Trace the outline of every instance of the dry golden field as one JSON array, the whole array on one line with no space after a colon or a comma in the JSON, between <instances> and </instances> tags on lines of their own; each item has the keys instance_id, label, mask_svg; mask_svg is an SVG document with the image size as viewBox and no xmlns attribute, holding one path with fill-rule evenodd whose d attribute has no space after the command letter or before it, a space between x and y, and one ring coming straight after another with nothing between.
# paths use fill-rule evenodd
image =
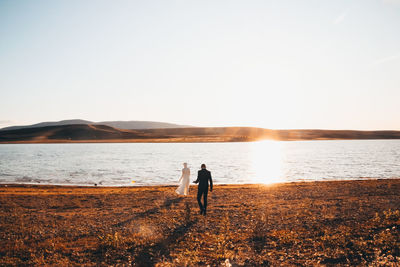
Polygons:
<instances>
[{"instance_id":1,"label":"dry golden field","mask_svg":"<svg viewBox=\"0 0 400 267\"><path fill-rule=\"evenodd\" d=\"M293 183L270 185L216 185L213 192L209 194L209 210L206 217L199 215L195 195L197 188L192 185L189 197L179 197L174 192L175 187L79 187L0 185L0 266L29 265L75 265L96 266L100 265L145 266L302 266L322 265L395 266L400 265L400 179L380 180Z\"/></svg>"}]
</instances>

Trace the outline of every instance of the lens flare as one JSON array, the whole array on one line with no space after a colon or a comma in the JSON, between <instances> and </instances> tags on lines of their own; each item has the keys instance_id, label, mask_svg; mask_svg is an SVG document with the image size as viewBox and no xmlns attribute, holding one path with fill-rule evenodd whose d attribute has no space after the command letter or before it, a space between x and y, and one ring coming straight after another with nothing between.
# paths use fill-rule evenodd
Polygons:
<instances>
[{"instance_id":1,"label":"lens flare","mask_svg":"<svg viewBox=\"0 0 400 267\"><path fill-rule=\"evenodd\" d=\"M275 183L283 181L282 172L282 142L274 141L261 141L252 143L251 152L251 167L254 174L253 182L256 183L268 184Z\"/></svg>"}]
</instances>

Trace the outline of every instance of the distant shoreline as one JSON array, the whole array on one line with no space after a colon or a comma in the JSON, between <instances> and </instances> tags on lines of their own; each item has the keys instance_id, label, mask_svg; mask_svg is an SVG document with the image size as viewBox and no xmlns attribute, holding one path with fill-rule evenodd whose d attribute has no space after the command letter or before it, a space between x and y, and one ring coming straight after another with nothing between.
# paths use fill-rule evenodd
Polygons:
<instances>
[{"instance_id":1,"label":"distant shoreline","mask_svg":"<svg viewBox=\"0 0 400 267\"><path fill-rule=\"evenodd\" d=\"M84 189L96 188L107 189L118 189L141 188L145 189L170 188L174 188L178 186L178 183L174 184L147 185L138 185L134 184L130 185L89 185L63 184L29 183L0 183L0 188L26 188L49 189L54 189L61 188L70 189L75 189L79 188ZM229 184L225 183L214 183L215 186L224 187L242 187L265 186L280 186L301 184L326 183L358 182L379 181L400 181L400 175L399 177L385 178L362 178L354 179L320 180L313 180L291 181L285 181L273 183L266 184L258 183L246 183L242 184L236 183ZM191 184L191 188L195 187L197 188L196 184Z\"/></svg>"},{"instance_id":2,"label":"distant shoreline","mask_svg":"<svg viewBox=\"0 0 400 267\"><path fill-rule=\"evenodd\" d=\"M63 140L29 141L8 141L4 142L0 141L0 145L3 144L81 144L104 143L237 143L244 142L248 143L252 142L269 141L279 141L283 142L302 141L336 141L343 140L341 141L363 140L367 141L378 140L399 140L400 138L382 138L360 139L354 138L355 139L332 138L321 138L317 139L293 139L287 140L265 139L255 140L235 141L231 141L203 139L187 140L165 139L138 139L128 140L124 139L114 140Z\"/></svg>"},{"instance_id":3,"label":"distant shoreline","mask_svg":"<svg viewBox=\"0 0 400 267\"><path fill-rule=\"evenodd\" d=\"M0 144L57 144L80 143L225 143L244 142L248 142L263 141L265 140L259 140L237 141L227 141L215 139L214 140L210 139L205 139L197 140L199 139L191 140L177 140L172 138L170 139L123 139L101 140L52 140L40 141L36 140L32 141L10 141L4 142L0 141Z\"/></svg>"}]
</instances>

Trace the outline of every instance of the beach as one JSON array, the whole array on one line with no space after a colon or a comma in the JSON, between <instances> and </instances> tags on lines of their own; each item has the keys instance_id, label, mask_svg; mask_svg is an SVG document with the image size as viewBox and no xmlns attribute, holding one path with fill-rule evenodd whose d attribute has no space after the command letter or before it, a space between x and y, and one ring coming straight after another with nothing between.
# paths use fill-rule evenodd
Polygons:
<instances>
[{"instance_id":1,"label":"beach","mask_svg":"<svg viewBox=\"0 0 400 267\"><path fill-rule=\"evenodd\" d=\"M42 185L0 185L0 266L25 265L68 265L105 266L109 265L136 266L232 266L326 265L395 266L400 263L400 179L369 180L348 181L301 182L266 185L215 185L213 192L208 195L209 204L207 216L200 215L196 199L197 186L190 186L190 195L185 197L176 195L174 186L114 187L89 187Z\"/></svg>"}]
</instances>

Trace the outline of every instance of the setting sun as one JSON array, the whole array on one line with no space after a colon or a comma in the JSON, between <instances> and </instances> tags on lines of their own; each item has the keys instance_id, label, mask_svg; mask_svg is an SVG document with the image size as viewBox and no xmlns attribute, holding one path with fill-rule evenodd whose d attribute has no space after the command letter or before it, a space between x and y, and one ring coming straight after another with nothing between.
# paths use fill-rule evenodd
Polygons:
<instances>
[{"instance_id":1,"label":"setting sun","mask_svg":"<svg viewBox=\"0 0 400 267\"><path fill-rule=\"evenodd\" d=\"M254 183L269 184L273 183L282 182L282 146L281 142L273 141L259 141L251 144L252 165L251 168L254 173L255 173L254 178L255 177Z\"/></svg>"}]
</instances>

